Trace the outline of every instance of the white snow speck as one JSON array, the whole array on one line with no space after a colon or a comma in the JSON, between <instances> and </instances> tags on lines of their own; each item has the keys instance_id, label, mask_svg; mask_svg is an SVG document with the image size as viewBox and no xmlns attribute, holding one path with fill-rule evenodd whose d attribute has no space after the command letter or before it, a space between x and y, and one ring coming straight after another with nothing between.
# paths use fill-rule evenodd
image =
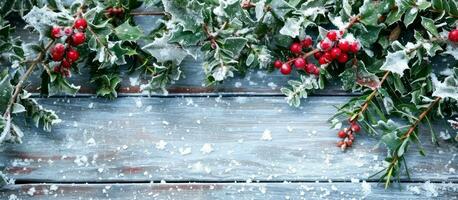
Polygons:
<instances>
[{"instance_id":1,"label":"white snow speck","mask_svg":"<svg viewBox=\"0 0 458 200\"><path fill-rule=\"evenodd\" d=\"M272 135L270 130L266 129L266 131L265 129L262 135L261 140L270 141L272 140Z\"/></svg>"},{"instance_id":2,"label":"white snow speck","mask_svg":"<svg viewBox=\"0 0 458 200\"><path fill-rule=\"evenodd\" d=\"M278 87L277 86L275 83L271 82L269 82L268 84L269 88L270 86L272 90L274 90Z\"/></svg>"},{"instance_id":3,"label":"white snow speck","mask_svg":"<svg viewBox=\"0 0 458 200\"><path fill-rule=\"evenodd\" d=\"M89 103L88 108L92 109L94 107L94 103L90 102L92 103Z\"/></svg>"},{"instance_id":4,"label":"white snow speck","mask_svg":"<svg viewBox=\"0 0 458 200\"><path fill-rule=\"evenodd\" d=\"M211 144L207 143L205 143L200 150L203 154L208 154L212 152L213 150L213 148Z\"/></svg>"},{"instance_id":5,"label":"white snow speck","mask_svg":"<svg viewBox=\"0 0 458 200\"><path fill-rule=\"evenodd\" d=\"M161 140L155 144L155 147L160 150L166 149L165 148L167 144L168 143L163 140Z\"/></svg>"},{"instance_id":6,"label":"white snow speck","mask_svg":"<svg viewBox=\"0 0 458 200\"><path fill-rule=\"evenodd\" d=\"M136 102L136 107L139 108L141 108L143 105L141 99L137 98L136 97L135 104Z\"/></svg>"},{"instance_id":7,"label":"white snow speck","mask_svg":"<svg viewBox=\"0 0 458 200\"><path fill-rule=\"evenodd\" d=\"M11 194L8 199L9 200L18 200L18 198L15 194Z\"/></svg>"},{"instance_id":8,"label":"white snow speck","mask_svg":"<svg viewBox=\"0 0 458 200\"><path fill-rule=\"evenodd\" d=\"M191 147L184 147L186 148L181 147L180 146L179 151L181 155L186 155L191 154L192 150Z\"/></svg>"},{"instance_id":9,"label":"white snow speck","mask_svg":"<svg viewBox=\"0 0 458 200\"><path fill-rule=\"evenodd\" d=\"M365 181L362 181L361 188L362 186L362 190L364 197L369 196L367 195L371 194L372 190L371 192L371 185Z\"/></svg>"},{"instance_id":10,"label":"white snow speck","mask_svg":"<svg viewBox=\"0 0 458 200\"><path fill-rule=\"evenodd\" d=\"M77 166L87 166L89 165L88 160L89 159L85 156L84 155L82 156L77 155L74 161L75 164L77 164Z\"/></svg>"},{"instance_id":11,"label":"white snow speck","mask_svg":"<svg viewBox=\"0 0 458 200\"><path fill-rule=\"evenodd\" d=\"M33 196L36 191L35 187L33 187L29 188L29 190L27 192L27 193L29 196Z\"/></svg>"},{"instance_id":12,"label":"white snow speck","mask_svg":"<svg viewBox=\"0 0 458 200\"><path fill-rule=\"evenodd\" d=\"M58 187L57 185L53 184L52 184L49 189L51 191L57 191Z\"/></svg>"},{"instance_id":13,"label":"white snow speck","mask_svg":"<svg viewBox=\"0 0 458 200\"><path fill-rule=\"evenodd\" d=\"M355 178L351 178L351 183L358 183L361 181L359 179Z\"/></svg>"},{"instance_id":14,"label":"white snow speck","mask_svg":"<svg viewBox=\"0 0 458 200\"><path fill-rule=\"evenodd\" d=\"M86 141L86 142L88 146L95 146L96 144L95 139L93 138L91 138Z\"/></svg>"},{"instance_id":15,"label":"white snow speck","mask_svg":"<svg viewBox=\"0 0 458 200\"><path fill-rule=\"evenodd\" d=\"M437 197L438 195L438 191L437 193L436 186L434 184L429 181L425 182L422 186L422 190L423 188L426 192L426 196L431 197Z\"/></svg>"},{"instance_id":16,"label":"white snow speck","mask_svg":"<svg viewBox=\"0 0 458 200\"><path fill-rule=\"evenodd\" d=\"M161 122L165 125L169 125L169 122L165 121L163 121Z\"/></svg>"},{"instance_id":17,"label":"white snow speck","mask_svg":"<svg viewBox=\"0 0 458 200\"><path fill-rule=\"evenodd\" d=\"M237 82L233 85L237 88L239 88L243 85L242 84L241 82Z\"/></svg>"}]
</instances>

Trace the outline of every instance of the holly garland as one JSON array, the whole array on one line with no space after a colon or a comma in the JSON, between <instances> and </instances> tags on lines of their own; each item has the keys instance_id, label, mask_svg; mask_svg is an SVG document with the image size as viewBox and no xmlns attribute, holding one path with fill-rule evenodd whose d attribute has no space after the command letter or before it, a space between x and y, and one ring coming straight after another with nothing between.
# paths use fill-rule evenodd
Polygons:
<instances>
[{"instance_id":1,"label":"holly garland","mask_svg":"<svg viewBox=\"0 0 458 200\"><path fill-rule=\"evenodd\" d=\"M403 171L409 176L405 154L411 144L420 145L420 154L425 155L418 137L420 124L424 122L430 127L433 120L446 118L453 129L457 129L457 122L454 116L458 110L458 4L453 0L416 1L406 0L371 1L367 0L197 0L111 0L105 1L81 0L66 4L56 0L20 1L0 2L0 61L2 68L0 75L0 107L2 114L0 118L0 142L20 142L23 134L14 119L23 114L37 126L49 132L52 125L61 122L55 113L40 106L25 89L25 84L34 71L41 71L41 95L64 94L75 95L81 87L70 83L68 76L90 76L97 87L97 96L115 99L122 78L120 74L121 68L128 68L130 73L138 73L149 82L141 88L146 91L167 93L166 86L182 76L180 65L186 57L203 57L206 85L218 84L229 78L257 69L271 71L279 70L284 75L299 74L298 80L288 80L288 87L280 89L289 104L297 107L308 94L325 88L327 82L340 79L343 89L361 93L339 108L337 113L330 121L337 127L349 125L337 132L337 146L343 150L353 146L357 133L364 129L366 133L376 135L388 150L386 161L388 167L376 174L387 186L393 181L399 180ZM14 30L9 21L20 17L27 26L38 33L38 43L23 43L14 36ZM155 15L162 16L161 24L147 34L133 20L136 15ZM432 66L432 61L442 57L453 62L446 66ZM90 67L90 74L80 74L81 67ZM160 8L165 12L153 12L144 10L152 7ZM436 134L430 128L432 141L437 142ZM8 182L1 173L0 185Z\"/></svg>"}]
</instances>

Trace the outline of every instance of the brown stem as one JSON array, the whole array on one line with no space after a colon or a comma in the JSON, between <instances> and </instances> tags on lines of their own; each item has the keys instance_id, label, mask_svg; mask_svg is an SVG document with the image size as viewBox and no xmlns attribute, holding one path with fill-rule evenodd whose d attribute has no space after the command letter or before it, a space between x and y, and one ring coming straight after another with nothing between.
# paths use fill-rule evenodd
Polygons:
<instances>
[{"instance_id":1,"label":"brown stem","mask_svg":"<svg viewBox=\"0 0 458 200\"><path fill-rule=\"evenodd\" d=\"M408 130L400 139L403 140L409 137L414 131L419 124L427 115L431 110L441 99L441 97L436 97L436 99L430 104L426 110L421 113L419 117L415 122Z\"/></svg>"},{"instance_id":2,"label":"brown stem","mask_svg":"<svg viewBox=\"0 0 458 200\"><path fill-rule=\"evenodd\" d=\"M142 12L131 12L128 14L135 16L163 16L167 14L164 12L147 11L146 11Z\"/></svg>"},{"instance_id":3,"label":"brown stem","mask_svg":"<svg viewBox=\"0 0 458 200\"><path fill-rule=\"evenodd\" d=\"M352 122L356 121L360 115L361 115L367 110L369 105L373 98L377 95L378 91L377 89L374 89L371 94L367 97L365 102L363 104L360 110L354 118L350 120ZM381 86L385 81L390 73L390 71L386 71L380 82L379 86Z\"/></svg>"},{"instance_id":4,"label":"brown stem","mask_svg":"<svg viewBox=\"0 0 458 200\"><path fill-rule=\"evenodd\" d=\"M342 30L344 33L350 29L354 24L359 23L360 19L361 21L361 17L362 16L358 15L356 16L355 16L351 18L349 24L343 29L345 30Z\"/></svg>"},{"instance_id":5,"label":"brown stem","mask_svg":"<svg viewBox=\"0 0 458 200\"><path fill-rule=\"evenodd\" d=\"M313 49L313 50L303 54L302 58L306 59L316 53L320 51L319 49ZM285 63L289 64L293 62L294 62L295 59L292 59L288 61Z\"/></svg>"},{"instance_id":6,"label":"brown stem","mask_svg":"<svg viewBox=\"0 0 458 200\"><path fill-rule=\"evenodd\" d=\"M20 77L19 81L15 87L14 92L9 101L6 108L3 117L7 119L10 115L13 104L15 103L18 96L21 90L22 86L29 76L30 76L37 65L39 63L43 60L43 58L47 51L51 46L54 42L54 40L52 40L46 45L44 50L38 54L37 58L36 59L32 61L30 66L25 73L25 74Z\"/></svg>"}]
</instances>

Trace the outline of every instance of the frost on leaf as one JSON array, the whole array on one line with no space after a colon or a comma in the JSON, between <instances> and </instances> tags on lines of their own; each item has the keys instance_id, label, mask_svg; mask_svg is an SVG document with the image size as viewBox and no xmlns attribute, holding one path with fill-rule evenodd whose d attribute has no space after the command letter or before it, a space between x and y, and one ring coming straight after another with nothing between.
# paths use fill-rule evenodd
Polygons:
<instances>
[{"instance_id":1,"label":"frost on leaf","mask_svg":"<svg viewBox=\"0 0 458 200\"><path fill-rule=\"evenodd\" d=\"M448 44L446 48L446 52L445 50L444 54L448 54L453 56L457 61L458 59L458 45L450 44Z\"/></svg>"},{"instance_id":2,"label":"frost on leaf","mask_svg":"<svg viewBox=\"0 0 458 200\"><path fill-rule=\"evenodd\" d=\"M404 75L404 71L409 68L408 64L409 60L405 51L404 50L400 50L393 53L389 52L386 58L385 62L380 69L383 70L392 72L398 74L402 77Z\"/></svg>"},{"instance_id":3,"label":"frost on leaf","mask_svg":"<svg viewBox=\"0 0 458 200\"><path fill-rule=\"evenodd\" d=\"M197 0L188 1L174 0L162 0L165 12L170 13L171 17L171 21L178 23L183 26L185 31L193 31L198 30L204 22L204 18L202 12L204 8L204 4L199 3Z\"/></svg>"},{"instance_id":4,"label":"frost on leaf","mask_svg":"<svg viewBox=\"0 0 458 200\"><path fill-rule=\"evenodd\" d=\"M158 62L162 62L171 61L176 64L180 64L183 60L188 54L188 53L177 45L168 43L169 40L171 35L165 34L161 37L157 38L152 42L142 47L142 49L146 51L156 58Z\"/></svg>"},{"instance_id":5,"label":"frost on leaf","mask_svg":"<svg viewBox=\"0 0 458 200\"><path fill-rule=\"evenodd\" d=\"M283 27L281 28L280 33L280 34L289 36L293 38L294 38L299 35L300 31L301 25L304 19L302 18L296 19L298 18L288 18Z\"/></svg>"},{"instance_id":6,"label":"frost on leaf","mask_svg":"<svg viewBox=\"0 0 458 200\"><path fill-rule=\"evenodd\" d=\"M440 82L437 78L435 74L431 74L432 81L434 86L434 91L432 95L433 96L444 98L451 98L457 100L458 100L458 79L457 77L458 73L458 69L455 69L455 75L452 75L445 78L443 82Z\"/></svg>"},{"instance_id":7,"label":"frost on leaf","mask_svg":"<svg viewBox=\"0 0 458 200\"><path fill-rule=\"evenodd\" d=\"M38 40L42 40L43 38L50 29L50 27L59 25L58 24L58 22L62 21L62 18L72 18L66 13L62 13L64 12L58 13L54 12L46 7L41 8L35 7L33 7L31 11L26 15L23 18L26 23L33 28L38 31L40 36Z\"/></svg>"}]
</instances>

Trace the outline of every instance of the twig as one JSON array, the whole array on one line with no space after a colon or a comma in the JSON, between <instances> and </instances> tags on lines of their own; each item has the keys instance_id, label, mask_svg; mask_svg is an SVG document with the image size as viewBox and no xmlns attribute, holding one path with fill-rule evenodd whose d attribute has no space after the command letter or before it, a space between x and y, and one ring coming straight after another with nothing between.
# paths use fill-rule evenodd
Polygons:
<instances>
[{"instance_id":1,"label":"twig","mask_svg":"<svg viewBox=\"0 0 458 200\"><path fill-rule=\"evenodd\" d=\"M148 11L141 12L141 11L139 12L131 12L128 14L135 16L163 16L167 14L164 12Z\"/></svg>"},{"instance_id":2,"label":"twig","mask_svg":"<svg viewBox=\"0 0 458 200\"><path fill-rule=\"evenodd\" d=\"M19 81L15 87L14 92L9 101L5 110L3 117L5 118L9 118L13 104L14 104L21 90L22 86L29 76L30 76L37 65L37 64L41 62L48 49L49 49L54 42L54 40L52 40L46 45L44 50L38 54L38 55L36 59L32 61L30 66L27 70L24 75L21 76Z\"/></svg>"},{"instance_id":3,"label":"twig","mask_svg":"<svg viewBox=\"0 0 458 200\"><path fill-rule=\"evenodd\" d=\"M435 105L436 104L441 100L441 97L436 97L436 99L430 104L426 110L421 113L419 117L415 122L408 130L400 139L403 140L411 135L419 124L427 115Z\"/></svg>"}]
</instances>

